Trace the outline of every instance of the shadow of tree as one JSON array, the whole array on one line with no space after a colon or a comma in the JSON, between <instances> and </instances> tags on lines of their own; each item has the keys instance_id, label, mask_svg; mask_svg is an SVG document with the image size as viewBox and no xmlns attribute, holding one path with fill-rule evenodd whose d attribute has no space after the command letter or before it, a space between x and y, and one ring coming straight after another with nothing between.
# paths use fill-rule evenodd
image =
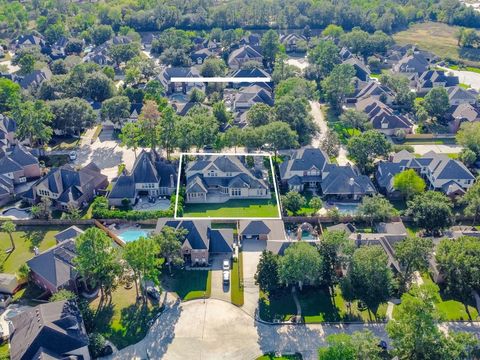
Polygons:
<instances>
[{"instance_id":1,"label":"shadow of tree","mask_svg":"<svg viewBox=\"0 0 480 360\"><path fill-rule=\"evenodd\" d=\"M24 240L30 242L29 249L32 252L35 247L39 247L42 241L44 240L46 233L45 231L37 230L29 230L24 233L26 234L22 236Z\"/></svg>"}]
</instances>

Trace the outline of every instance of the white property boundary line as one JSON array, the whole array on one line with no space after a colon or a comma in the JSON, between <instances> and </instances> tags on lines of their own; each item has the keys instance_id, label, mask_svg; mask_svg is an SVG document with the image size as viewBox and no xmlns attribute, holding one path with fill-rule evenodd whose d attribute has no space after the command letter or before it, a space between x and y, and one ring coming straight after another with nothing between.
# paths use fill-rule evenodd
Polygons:
<instances>
[{"instance_id":1,"label":"white property boundary line","mask_svg":"<svg viewBox=\"0 0 480 360\"><path fill-rule=\"evenodd\" d=\"M228 153L194 153L189 152L185 153L181 153L180 156L179 168L177 182L177 187L175 203L174 215L174 219L179 220L275 220L282 219L279 193L278 193L273 163L271 155L266 153L259 153L254 154L250 153L234 153L236 154ZM184 156L249 156L268 157L270 163L275 194L276 199L276 204L278 213L278 217L178 217L177 214L179 193L181 184L180 183L182 169L182 165Z\"/></svg>"},{"instance_id":2,"label":"white property boundary line","mask_svg":"<svg viewBox=\"0 0 480 360\"><path fill-rule=\"evenodd\" d=\"M272 81L270 77L173 77L168 81L171 83L176 83L180 82L189 83L203 83L207 82L214 83L226 83L224 82L233 83L267 83Z\"/></svg>"}]
</instances>

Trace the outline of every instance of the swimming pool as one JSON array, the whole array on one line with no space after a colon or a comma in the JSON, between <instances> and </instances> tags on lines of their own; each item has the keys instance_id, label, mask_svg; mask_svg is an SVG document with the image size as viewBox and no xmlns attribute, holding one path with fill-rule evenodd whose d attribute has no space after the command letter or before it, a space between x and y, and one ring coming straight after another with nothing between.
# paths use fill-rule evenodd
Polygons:
<instances>
[{"instance_id":1,"label":"swimming pool","mask_svg":"<svg viewBox=\"0 0 480 360\"><path fill-rule=\"evenodd\" d=\"M31 217L30 211L28 210L21 209L15 208L11 208L2 212L2 215L12 217L15 219L30 219Z\"/></svg>"},{"instance_id":2,"label":"swimming pool","mask_svg":"<svg viewBox=\"0 0 480 360\"><path fill-rule=\"evenodd\" d=\"M126 229L122 231L119 232L118 237L126 243L134 241L140 238L141 237L146 237L150 234L153 229L140 229L134 228L132 229Z\"/></svg>"},{"instance_id":3,"label":"swimming pool","mask_svg":"<svg viewBox=\"0 0 480 360\"><path fill-rule=\"evenodd\" d=\"M335 203L334 205L340 212L340 213L348 215L353 215L357 212L359 204L357 203Z\"/></svg>"}]
</instances>

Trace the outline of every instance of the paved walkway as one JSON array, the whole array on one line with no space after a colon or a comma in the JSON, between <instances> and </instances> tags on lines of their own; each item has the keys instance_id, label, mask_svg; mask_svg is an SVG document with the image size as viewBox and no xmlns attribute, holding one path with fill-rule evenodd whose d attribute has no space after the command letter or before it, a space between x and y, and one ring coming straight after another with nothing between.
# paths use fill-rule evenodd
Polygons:
<instances>
[{"instance_id":1,"label":"paved walkway","mask_svg":"<svg viewBox=\"0 0 480 360\"><path fill-rule=\"evenodd\" d=\"M437 153L449 154L452 153L459 153L462 151L463 147L460 145L444 145L438 144L440 145L432 144L422 144L418 145L412 145L413 149L414 147L414 152L421 155L425 154L430 151L433 151Z\"/></svg>"},{"instance_id":2,"label":"paved walkway","mask_svg":"<svg viewBox=\"0 0 480 360\"><path fill-rule=\"evenodd\" d=\"M311 114L316 125L319 127L320 131L319 135L312 140L312 147L319 147L325 136L328 131L328 126L321 109L320 103L317 101L309 101L311 108L310 114Z\"/></svg>"},{"instance_id":3,"label":"paved walkway","mask_svg":"<svg viewBox=\"0 0 480 360\"><path fill-rule=\"evenodd\" d=\"M266 246L266 242L257 240L244 240L242 245L243 249L243 266L244 288L244 304L241 308L253 317L255 315L258 305L259 293L259 289L255 282L254 278L261 253Z\"/></svg>"}]
</instances>

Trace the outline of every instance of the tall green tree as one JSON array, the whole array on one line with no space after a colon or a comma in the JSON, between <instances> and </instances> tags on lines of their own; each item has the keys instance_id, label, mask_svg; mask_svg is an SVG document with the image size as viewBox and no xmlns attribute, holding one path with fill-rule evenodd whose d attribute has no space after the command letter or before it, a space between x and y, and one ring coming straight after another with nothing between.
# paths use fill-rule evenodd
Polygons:
<instances>
[{"instance_id":1,"label":"tall green tree","mask_svg":"<svg viewBox=\"0 0 480 360\"><path fill-rule=\"evenodd\" d=\"M410 236L395 244L395 257L401 267L400 279L401 291L405 292L412 280L414 272L417 271L422 272L427 270L429 266L429 260L433 252L433 242L431 238L423 238L412 236Z\"/></svg>"},{"instance_id":2,"label":"tall green tree","mask_svg":"<svg viewBox=\"0 0 480 360\"><path fill-rule=\"evenodd\" d=\"M134 277L137 299L139 295L139 282L151 281L155 284L159 284L160 268L159 259L157 255L159 252L159 245L151 238L146 238L142 237L134 241L127 243L123 253L123 257L134 274ZM146 286L141 286L142 291L141 291L143 303L146 304L147 300L146 290Z\"/></svg>"},{"instance_id":3,"label":"tall green tree","mask_svg":"<svg viewBox=\"0 0 480 360\"><path fill-rule=\"evenodd\" d=\"M480 212L480 182L477 180L474 185L470 187L462 198L461 201L465 206L464 210L464 214L469 216L473 216L473 224L475 224L478 216Z\"/></svg>"},{"instance_id":4,"label":"tall green tree","mask_svg":"<svg viewBox=\"0 0 480 360\"><path fill-rule=\"evenodd\" d=\"M454 240L448 239L443 239L440 243L436 250L436 258L439 270L443 277L446 285L446 291L456 298L461 300L470 319L471 315L468 308L468 304L472 299L472 293L480 288L480 275L478 269L480 265L480 239L473 237L464 236Z\"/></svg>"},{"instance_id":5,"label":"tall green tree","mask_svg":"<svg viewBox=\"0 0 480 360\"><path fill-rule=\"evenodd\" d=\"M386 327L387 333L392 342L393 349L392 353L402 359L425 360L442 360L471 358L475 349L478 345L478 341L471 335L449 331L448 337L438 328L439 314L435 306L440 300L438 286L434 284L425 284L419 287L415 285L409 293L405 293L402 297L402 301L397 309L395 319L389 321Z\"/></svg>"},{"instance_id":6,"label":"tall green tree","mask_svg":"<svg viewBox=\"0 0 480 360\"><path fill-rule=\"evenodd\" d=\"M406 200L410 200L414 196L424 192L426 184L422 177L419 176L415 170L411 169L407 169L396 175L393 180L393 185L394 189L400 192L404 196Z\"/></svg>"},{"instance_id":7,"label":"tall green tree","mask_svg":"<svg viewBox=\"0 0 480 360\"><path fill-rule=\"evenodd\" d=\"M392 204L384 197L380 195L374 195L370 197L364 197L358 209L358 213L363 217L370 220L372 228L374 223L384 221L389 221L395 214L395 210Z\"/></svg>"},{"instance_id":8,"label":"tall green tree","mask_svg":"<svg viewBox=\"0 0 480 360\"><path fill-rule=\"evenodd\" d=\"M21 89L20 85L8 79L4 78L0 78L0 112L3 113L10 111L20 102L21 96Z\"/></svg>"},{"instance_id":9,"label":"tall green tree","mask_svg":"<svg viewBox=\"0 0 480 360\"><path fill-rule=\"evenodd\" d=\"M13 233L16 231L16 225L11 221L6 221L1 225L0 229L1 231L6 233L9 236L12 248L12 251L14 251L16 247L15 244L13 237Z\"/></svg>"},{"instance_id":10,"label":"tall green tree","mask_svg":"<svg viewBox=\"0 0 480 360\"><path fill-rule=\"evenodd\" d=\"M355 74L355 71L352 65L346 64L342 64L334 67L330 73L321 83L325 100L330 104L333 109L339 112L342 106L346 96L353 94L354 88L352 80Z\"/></svg>"},{"instance_id":11,"label":"tall green tree","mask_svg":"<svg viewBox=\"0 0 480 360\"><path fill-rule=\"evenodd\" d=\"M364 130L369 124L369 118L366 113L357 111L352 109L347 109L339 118L339 120L345 125L352 128L360 130Z\"/></svg>"},{"instance_id":12,"label":"tall green tree","mask_svg":"<svg viewBox=\"0 0 480 360\"><path fill-rule=\"evenodd\" d=\"M298 136L296 132L290 128L290 126L284 122L280 121L274 121L256 130L263 132L263 138L264 144L269 144L274 152L275 157L277 156L278 150L284 149L293 148L298 146Z\"/></svg>"},{"instance_id":13,"label":"tall green tree","mask_svg":"<svg viewBox=\"0 0 480 360\"><path fill-rule=\"evenodd\" d=\"M48 106L42 101L26 101L17 105L17 106L12 113L14 118L17 123L17 128L16 135L19 140L28 140L31 146L48 143L51 138L53 131L50 126L53 116L53 115Z\"/></svg>"},{"instance_id":14,"label":"tall green tree","mask_svg":"<svg viewBox=\"0 0 480 360\"><path fill-rule=\"evenodd\" d=\"M114 125L118 126L122 126L124 121L130 116L130 102L127 96L116 96L109 99L105 100L102 104L101 112L100 112L102 120L110 120Z\"/></svg>"},{"instance_id":15,"label":"tall green tree","mask_svg":"<svg viewBox=\"0 0 480 360\"><path fill-rule=\"evenodd\" d=\"M264 33L261 39L261 43L262 53L267 64L271 66L275 60L276 55L280 50L280 46L279 37L276 31L271 29Z\"/></svg>"},{"instance_id":16,"label":"tall green tree","mask_svg":"<svg viewBox=\"0 0 480 360\"><path fill-rule=\"evenodd\" d=\"M349 139L347 146L347 149L351 159L355 162L362 172L364 172L372 167L373 161L378 158L382 158L387 156L391 149L391 144L386 139L384 135L375 130L369 130Z\"/></svg>"},{"instance_id":17,"label":"tall green tree","mask_svg":"<svg viewBox=\"0 0 480 360\"><path fill-rule=\"evenodd\" d=\"M48 103L53 115L53 127L57 130L59 130L66 134L76 134L80 135L81 131L92 126L96 120L96 116L90 104L86 100L75 97L73 98L60 99Z\"/></svg>"},{"instance_id":18,"label":"tall green tree","mask_svg":"<svg viewBox=\"0 0 480 360\"><path fill-rule=\"evenodd\" d=\"M471 150L478 156L480 156L480 122L463 122L460 128L456 135L457 143Z\"/></svg>"},{"instance_id":19,"label":"tall green tree","mask_svg":"<svg viewBox=\"0 0 480 360\"><path fill-rule=\"evenodd\" d=\"M137 156L137 150L140 145L141 137L141 132L139 126L135 123L127 123L122 127L121 132L119 136L122 145L127 147L128 149L132 148L134 152L135 158L136 160Z\"/></svg>"},{"instance_id":20,"label":"tall green tree","mask_svg":"<svg viewBox=\"0 0 480 360\"><path fill-rule=\"evenodd\" d=\"M427 94L424 99L423 105L425 109L426 109L430 116L436 117L438 119L442 119L445 115L450 106L448 93L444 87L433 87Z\"/></svg>"},{"instance_id":21,"label":"tall green tree","mask_svg":"<svg viewBox=\"0 0 480 360\"><path fill-rule=\"evenodd\" d=\"M257 127L262 126L267 124L271 121L272 113L272 108L264 103L255 103L247 112L247 121L250 126Z\"/></svg>"},{"instance_id":22,"label":"tall green tree","mask_svg":"<svg viewBox=\"0 0 480 360\"><path fill-rule=\"evenodd\" d=\"M393 277L392 272L388 264L388 258L381 246L364 246L357 249L353 254L345 281L351 284L354 298L361 301L368 307L369 315L372 311L376 317L377 311L380 304L385 302L390 298L393 282Z\"/></svg>"},{"instance_id":23,"label":"tall green tree","mask_svg":"<svg viewBox=\"0 0 480 360\"><path fill-rule=\"evenodd\" d=\"M178 266L183 265L184 261L182 253L182 245L184 238L188 235L188 231L184 229L179 229L177 230L171 227L167 226L162 228L160 233L156 234L152 237L159 247L159 255L164 258L169 268L170 274L172 270L172 266Z\"/></svg>"},{"instance_id":24,"label":"tall green tree","mask_svg":"<svg viewBox=\"0 0 480 360\"><path fill-rule=\"evenodd\" d=\"M350 247L347 235L344 231L328 231L324 233L318 246L318 250L322 259L321 275L320 276L322 283L329 287L332 300L335 296L335 287L339 282L339 276L337 270L343 266L347 261L352 252L352 248Z\"/></svg>"},{"instance_id":25,"label":"tall green tree","mask_svg":"<svg viewBox=\"0 0 480 360\"><path fill-rule=\"evenodd\" d=\"M75 242L77 255L74 261L77 270L85 280L89 284L91 288L100 287L101 299L111 295L117 284L118 279L122 272L122 267L119 261L120 256L118 252L112 245L112 240L100 229L93 227L86 230L85 233L80 235Z\"/></svg>"},{"instance_id":26,"label":"tall green tree","mask_svg":"<svg viewBox=\"0 0 480 360\"><path fill-rule=\"evenodd\" d=\"M322 265L322 260L316 248L305 242L296 242L289 246L285 251L284 256L280 257L279 278L281 283L287 286L291 285L293 286L298 285L301 291L304 285L311 285L318 283Z\"/></svg>"},{"instance_id":27,"label":"tall green tree","mask_svg":"<svg viewBox=\"0 0 480 360\"><path fill-rule=\"evenodd\" d=\"M260 290L269 294L273 293L280 285L279 277L278 273L279 269L279 256L267 250L264 250L261 255L258 263L256 272L254 276L255 284L259 286Z\"/></svg>"},{"instance_id":28,"label":"tall green tree","mask_svg":"<svg viewBox=\"0 0 480 360\"><path fill-rule=\"evenodd\" d=\"M317 43L317 45L308 51L308 62L314 66L314 71L318 77L319 80L323 79L329 75L335 67L337 65L340 63L339 49L332 41L328 40L324 41L322 40Z\"/></svg>"},{"instance_id":29,"label":"tall green tree","mask_svg":"<svg viewBox=\"0 0 480 360\"><path fill-rule=\"evenodd\" d=\"M415 196L412 200L407 202L408 207L406 213L407 215L412 217L416 225L426 230L428 233L435 234L452 224L452 208L453 206L449 198L445 195L436 191L428 191Z\"/></svg>"}]
</instances>

